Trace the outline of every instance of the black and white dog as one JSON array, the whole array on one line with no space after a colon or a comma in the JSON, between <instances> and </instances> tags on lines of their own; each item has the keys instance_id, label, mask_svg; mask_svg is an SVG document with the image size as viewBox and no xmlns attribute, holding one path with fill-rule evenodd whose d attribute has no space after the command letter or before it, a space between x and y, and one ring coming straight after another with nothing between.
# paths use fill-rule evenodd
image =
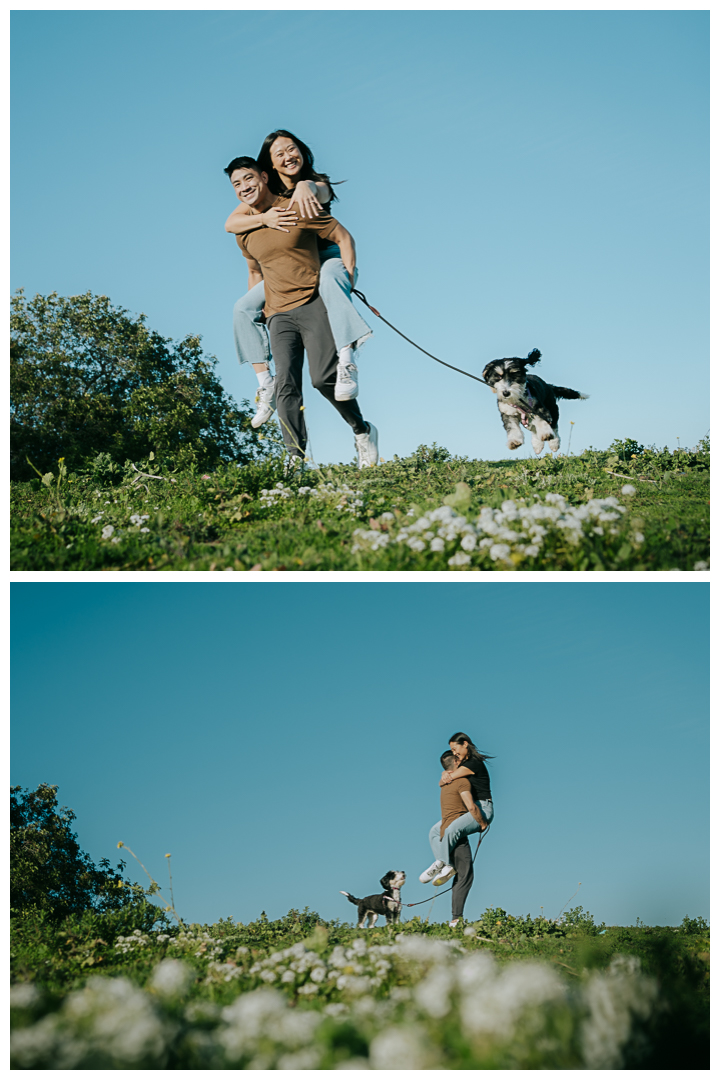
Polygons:
<instances>
[{"instance_id":1,"label":"black and white dog","mask_svg":"<svg viewBox=\"0 0 720 1080\"><path fill-rule=\"evenodd\" d=\"M552 453L560 449L560 440L558 429L559 413L557 399L585 399L589 396L571 389L547 384L538 376L525 370L527 366L535 365L542 358L539 349L533 349L526 358L512 357L495 360L486 365L482 374L483 379L489 384L498 397L497 405L508 437L507 444L509 449L514 450L523 444L524 440L521 424L530 430L533 449L536 454L541 454L545 442Z\"/></svg>"},{"instance_id":2,"label":"black and white dog","mask_svg":"<svg viewBox=\"0 0 720 1080\"><path fill-rule=\"evenodd\" d=\"M364 921L368 919L368 929L372 929L375 925L379 915L384 915L386 919L386 925L393 925L398 922L401 909L400 896L400 890L406 880L405 871L389 871L379 881L385 891L381 894L375 894L359 899L341 889L341 894L346 896L350 902L358 906L358 928L362 928Z\"/></svg>"}]
</instances>

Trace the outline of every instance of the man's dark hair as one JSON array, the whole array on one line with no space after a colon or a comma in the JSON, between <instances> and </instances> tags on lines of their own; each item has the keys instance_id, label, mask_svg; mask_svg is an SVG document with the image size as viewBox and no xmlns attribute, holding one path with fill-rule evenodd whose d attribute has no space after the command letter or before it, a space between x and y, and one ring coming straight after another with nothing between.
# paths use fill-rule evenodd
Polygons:
<instances>
[{"instance_id":1,"label":"man's dark hair","mask_svg":"<svg viewBox=\"0 0 720 1080\"><path fill-rule=\"evenodd\" d=\"M440 756L440 762L444 769L445 769L451 772L456 763L456 758L452 751L447 750Z\"/></svg>"},{"instance_id":2,"label":"man's dark hair","mask_svg":"<svg viewBox=\"0 0 720 1080\"><path fill-rule=\"evenodd\" d=\"M249 169L255 172L260 173L264 171L260 166L256 160L248 156L234 158L224 170L229 178L236 169Z\"/></svg>"}]
</instances>

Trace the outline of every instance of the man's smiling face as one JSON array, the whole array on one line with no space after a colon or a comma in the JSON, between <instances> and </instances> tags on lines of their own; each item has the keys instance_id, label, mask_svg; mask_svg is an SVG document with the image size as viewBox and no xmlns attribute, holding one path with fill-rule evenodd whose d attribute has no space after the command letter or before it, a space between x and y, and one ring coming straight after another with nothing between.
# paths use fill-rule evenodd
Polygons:
<instances>
[{"instance_id":1,"label":"man's smiling face","mask_svg":"<svg viewBox=\"0 0 720 1080\"><path fill-rule=\"evenodd\" d=\"M267 173L258 173L248 168L241 168L233 171L230 177L231 182L238 198L249 206L253 206L264 197L267 191Z\"/></svg>"}]
</instances>

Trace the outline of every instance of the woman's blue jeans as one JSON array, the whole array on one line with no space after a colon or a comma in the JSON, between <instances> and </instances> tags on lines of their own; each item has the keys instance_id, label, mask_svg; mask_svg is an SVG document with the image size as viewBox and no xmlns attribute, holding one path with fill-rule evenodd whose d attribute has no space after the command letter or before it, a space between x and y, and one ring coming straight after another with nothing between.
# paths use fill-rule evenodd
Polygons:
<instances>
[{"instance_id":1,"label":"woman's blue jeans","mask_svg":"<svg viewBox=\"0 0 720 1080\"><path fill-rule=\"evenodd\" d=\"M480 825L469 812L450 823L443 837L440 837L441 821L436 823L430 831L429 838L431 848L436 859L440 859L444 864L451 864L452 850L461 838L480 832ZM491 800L481 800L476 804L480 809L486 821L490 825L494 815L493 804Z\"/></svg>"},{"instance_id":2,"label":"woman's blue jeans","mask_svg":"<svg viewBox=\"0 0 720 1080\"><path fill-rule=\"evenodd\" d=\"M358 348L371 336L372 330L356 310L351 300L351 288L348 274L340 258L338 247L334 245L320 252L321 266L319 284L319 293L326 307L333 337L338 352L345 346L353 344ZM234 340L239 363L270 364L271 352L268 330L262 319L262 311L265 302L264 283L260 282L239 299L234 307L233 316ZM358 273L356 268L355 279L357 283Z\"/></svg>"}]
</instances>

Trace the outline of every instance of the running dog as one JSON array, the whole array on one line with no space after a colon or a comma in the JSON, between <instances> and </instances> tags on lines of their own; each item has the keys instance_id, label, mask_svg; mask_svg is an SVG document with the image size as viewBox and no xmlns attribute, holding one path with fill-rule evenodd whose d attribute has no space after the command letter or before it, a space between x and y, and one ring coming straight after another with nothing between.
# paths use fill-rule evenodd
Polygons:
<instances>
[{"instance_id":1,"label":"running dog","mask_svg":"<svg viewBox=\"0 0 720 1080\"><path fill-rule=\"evenodd\" d=\"M541 454L545 443L551 452L558 451L560 446L558 430L559 413L557 399L587 399L587 395L574 390L549 384L533 373L528 373L525 367L537 364L542 359L539 349L533 349L526 358L515 357L498 359L487 364L481 376L497 395L497 403L508 438L507 445L511 451L523 445L524 437L520 424L529 429L534 453Z\"/></svg>"},{"instance_id":2,"label":"running dog","mask_svg":"<svg viewBox=\"0 0 720 1080\"><path fill-rule=\"evenodd\" d=\"M379 881L384 890L384 894L375 894L359 899L341 889L341 894L346 896L350 902L358 906L358 928L362 928L365 921L369 920L367 928L372 929L375 925L379 915L384 915L386 919L386 925L393 925L398 922L401 909L400 896L400 890L406 880L405 871L390 871Z\"/></svg>"}]
</instances>

